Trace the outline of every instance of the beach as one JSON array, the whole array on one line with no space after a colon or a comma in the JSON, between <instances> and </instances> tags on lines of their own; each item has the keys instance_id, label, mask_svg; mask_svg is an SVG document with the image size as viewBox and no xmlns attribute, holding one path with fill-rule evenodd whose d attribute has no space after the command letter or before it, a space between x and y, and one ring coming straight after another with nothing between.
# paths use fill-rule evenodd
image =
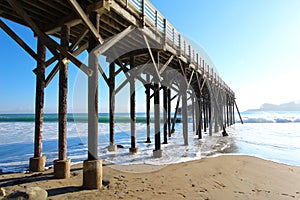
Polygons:
<instances>
[{"instance_id":1,"label":"beach","mask_svg":"<svg viewBox=\"0 0 300 200\"><path fill-rule=\"evenodd\" d=\"M163 166L139 165L118 165L106 164L103 168L103 188L98 190L84 190L81 188L82 180L82 164L77 164L72 166L71 175L69 179L61 180L53 178L52 168L42 173L16 173L0 175L0 187L5 189L6 195L20 188L37 186L45 189L48 193L48 198L53 200L58 199L159 199L232 199L300 199L300 167L286 165L273 162L250 156L234 155L225 155L221 156Z\"/></svg>"}]
</instances>

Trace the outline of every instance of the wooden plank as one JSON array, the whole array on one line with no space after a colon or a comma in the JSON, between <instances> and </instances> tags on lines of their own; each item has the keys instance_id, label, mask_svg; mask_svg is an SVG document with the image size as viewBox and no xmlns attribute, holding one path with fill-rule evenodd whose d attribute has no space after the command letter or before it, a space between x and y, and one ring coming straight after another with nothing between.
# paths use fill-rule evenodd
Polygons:
<instances>
[{"instance_id":1,"label":"wooden plank","mask_svg":"<svg viewBox=\"0 0 300 200\"><path fill-rule=\"evenodd\" d=\"M140 25L140 21L134 16L126 10L122 8L119 4L114 1L111 1L110 8L113 10L128 21L129 22L131 23L129 24L135 25L137 27L141 26Z\"/></svg>"},{"instance_id":2,"label":"wooden plank","mask_svg":"<svg viewBox=\"0 0 300 200\"><path fill-rule=\"evenodd\" d=\"M96 40L97 40L101 45L104 41L102 37L99 33L99 31L97 31L95 27L89 19L87 15L76 0L68 0L68 1L73 7L76 12L80 17L82 19L84 23L89 29L92 33Z\"/></svg>"},{"instance_id":3,"label":"wooden plank","mask_svg":"<svg viewBox=\"0 0 300 200\"><path fill-rule=\"evenodd\" d=\"M73 55L68 51L63 48L59 45L52 39L42 32L39 28L31 19L28 15L23 9L19 2L15 0L6 0L24 20L28 25L35 33L43 41L50 51L54 56L58 56L58 52L55 50L58 49L61 53L61 54L69 59L80 69L89 76L91 76L93 72L91 69L90 69L80 61Z\"/></svg>"},{"instance_id":4,"label":"wooden plank","mask_svg":"<svg viewBox=\"0 0 300 200\"><path fill-rule=\"evenodd\" d=\"M110 2L106 0L101 0L99 1L98 1L87 6L86 11L87 14L89 14L93 12L96 12L101 15L108 11L110 11Z\"/></svg>"},{"instance_id":5,"label":"wooden plank","mask_svg":"<svg viewBox=\"0 0 300 200\"><path fill-rule=\"evenodd\" d=\"M48 35L54 34L60 31L62 25L69 25L71 27L75 26L83 22L82 21L79 17L78 17L72 14L70 14L59 20L56 23L52 24L49 25L44 28L45 33Z\"/></svg>"},{"instance_id":6,"label":"wooden plank","mask_svg":"<svg viewBox=\"0 0 300 200\"><path fill-rule=\"evenodd\" d=\"M37 60L37 55L23 40L16 34L15 34L13 30L11 30L0 18L0 26L13 40L17 43L31 56L36 60Z\"/></svg>"}]
</instances>

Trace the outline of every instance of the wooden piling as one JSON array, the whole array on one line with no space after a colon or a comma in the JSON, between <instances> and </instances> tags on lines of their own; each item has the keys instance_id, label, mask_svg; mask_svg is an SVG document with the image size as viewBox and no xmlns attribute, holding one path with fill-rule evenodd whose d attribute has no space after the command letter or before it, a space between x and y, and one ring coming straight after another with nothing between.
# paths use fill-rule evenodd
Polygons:
<instances>
[{"instance_id":1,"label":"wooden piling","mask_svg":"<svg viewBox=\"0 0 300 200\"><path fill-rule=\"evenodd\" d=\"M154 157L161 157L161 148L160 123L160 94L159 96L160 91L159 84L157 80L156 80L154 84L154 119L155 125L154 123L155 129L155 144Z\"/></svg>"},{"instance_id":2,"label":"wooden piling","mask_svg":"<svg viewBox=\"0 0 300 200\"><path fill-rule=\"evenodd\" d=\"M168 136L171 137L171 101L172 103L171 98L171 89L169 88L167 89L168 103L168 110L167 108L168 112L167 120L168 128Z\"/></svg>"},{"instance_id":3,"label":"wooden piling","mask_svg":"<svg viewBox=\"0 0 300 200\"><path fill-rule=\"evenodd\" d=\"M196 113L196 114L197 120L196 118L197 126L197 131L198 139L202 139L202 108L201 97L199 97L198 99L197 97L198 107L198 112L200 113Z\"/></svg>"},{"instance_id":4,"label":"wooden piling","mask_svg":"<svg viewBox=\"0 0 300 200\"><path fill-rule=\"evenodd\" d=\"M135 87L135 77L134 73L131 73L130 82L130 105L131 129L131 148L129 149L130 153L137 153L138 149L136 146L136 106ZM133 71L135 68L135 61L133 56L131 56L130 59L130 69Z\"/></svg>"},{"instance_id":5,"label":"wooden piling","mask_svg":"<svg viewBox=\"0 0 300 200\"><path fill-rule=\"evenodd\" d=\"M207 129L206 131L207 127L207 104L205 99L203 96L203 104L202 105L203 109L202 107L203 111L203 116L204 120L203 118L204 127L203 125L203 130L206 134Z\"/></svg>"},{"instance_id":6,"label":"wooden piling","mask_svg":"<svg viewBox=\"0 0 300 200\"><path fill-rule=\"evenodd\" d=\"M94 37L94 36L90 31L89 36L89 42L88 53L89 51L88 64L90 69L93 70L93 74L88 79L88 160L97 160L98 158L98 57L93 51L93 49L97 46L98 42ZM100 18L98 14L96 13L92 13L90 17L90 19L96 28L97 29L99 30L99 26Z\"/></svg>"},{"instance_id":7,"label":"wooden piling","mask_svg":"<svg viewBox=\"0 0 300 200\"><path fill-rule=\"evenodd\" d=\"M43 130L44 108L44 99L45 77L45 70L46 48L44 44L40 38L38 38L37 47L37 60L36 81L36 87L35 108L35 124L34 145L34 157L30 158L30 162L29 166L30 170L31 171L35 172L44 171L45 163L45 157L42 157L42 134Z\"/></svg>"},{"instance_id":8,"label":"wooden piling","mask_svg":"<svg viewBox=\"0 0 300 200\"><path fill-rule=\"evenodd\" d=\"M147 132L147 138L146 143L151 143L150 134L150 75L148 74L147 73L146 78L147 84L145 85L146 99L146 116Z\"/></svg>"},{"instance_id":9,"label":"wooden piling","mask_svg":"<svg viewBox=\"0 0 300 200\"><path fill-rule=\"evenodd\" d=\"M191 95L192 104L192 108L191 112L192 116L192 129L194 133L196 129L196 128L195 124L196 126L195 115L195 95L191 94L192 96ZM196 133L197 135L197 130Z\"/></svg>"},{"instance_id":10,"label":"wooden piling","mask_svg":"<svg viewBox=\"0 0 300 200\"><path fill-rule=\"evenodd\" d=\"M168 129L167 131L168 126L167 117L168 107L167 103L168 105L168 91L166 86L162 86L163 90L163 117L164 127L163 125L164 135L164 140L163 144L167 144L169 142L167 141L168 135Z\"/></svg>"},{"instance_id":11,"label":"wooden piling","mask_svg":"<svg viewBox=\"0 0 300 200\"><path fill-rule=\"evenodd\" d=\"M89 32L89 42L88 53L89 51L88 64L90 69L93 70L93 74L88 78L88 159L84 161L83 166L83 188L88 189L98 189L102 187L102 161L98 159L98 56L92 51L98 44L98 39L97 41L92 33L93 32ZM98 13L92 12L90 15L90 20L93 24L97 31L99 32L99 27L100 17Z\"/></svg>"},{"instance_id":12,"label":"wooden piling","mask_svg":"<svg viewBox=\"0 0 300 200\"><path fill-rule=\"evenodd\" d=\"M181 109L182 113L181 112L182 116L182 123L183 131L184 145L188 146L188 121L187 104L187 95L186 90L187 88L185 83L182 83L181 87L182 97L182 111Z\"/></svg>"},{"instance_id":13,"label":"wooden piling","mask_svg":"<svg viewBox=\"0 0 300 200\"><path fill-rule=\"evenodd\" d=\"M59 125L58 144L59 149L58 154L58 160L55 160L53 164L54 166L54 177L60 179L70 178L70 159L67 159L67 105L68 83L68 62L62 62L62 58L60 58L59 81L59 118L58 127ZM67 52L69 49L70 29L67 25L63 25L61 31L61 45Z\"/></svg>"},{"instance_id":14,"label":"wooden piling","mask_svg":"<svg viewBox=\"0 0 300 200\"><path fill-rule=\"evenodd\" d=\"M68 63L66 62L61 62L60 60L61 64L59 72L59 125L59 145L58 143L59 149L59 160L66 160L67 146L67 105L68 83ZM70 34L70 27L69 27L65 25L63 27L62 25L61 36L61 46L67 50L68 50L69 46Z\"/></svg>"},{"instance_id":15,"label":"wooden piling","mask_svg":"<svg viewBox=\"0 0 300 200\"><path fill-rule=\"evenodd\" d=\"M109 119L109 123L110 129L109 127L110 133L110 138L109 136L110 143L108 149L110 152L114 152L117 151L117 147L115 144L115 64L116 63L112 62L109 67L109 104L109 108L110 112L109 113L110 117Z\"/></svg>"}]
</instances>

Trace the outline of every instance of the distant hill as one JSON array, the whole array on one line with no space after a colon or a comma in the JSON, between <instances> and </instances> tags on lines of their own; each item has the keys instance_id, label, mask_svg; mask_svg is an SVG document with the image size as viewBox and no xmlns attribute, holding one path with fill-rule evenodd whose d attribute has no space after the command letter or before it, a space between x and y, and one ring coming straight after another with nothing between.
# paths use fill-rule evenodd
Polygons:
<instances>
[{"instance_id":1,"label":"distant hill","mask_svg":"<svg viewBox=\"0 0 300 200\"><path fill-rule=\"evenodd\" d=\"M289 102L289 103L280 104L280 105L266 103L262 105L261 106L259 109L251 109L246 111L300 111L300 103L293 102Z\"/></svg>"}]
</instances>

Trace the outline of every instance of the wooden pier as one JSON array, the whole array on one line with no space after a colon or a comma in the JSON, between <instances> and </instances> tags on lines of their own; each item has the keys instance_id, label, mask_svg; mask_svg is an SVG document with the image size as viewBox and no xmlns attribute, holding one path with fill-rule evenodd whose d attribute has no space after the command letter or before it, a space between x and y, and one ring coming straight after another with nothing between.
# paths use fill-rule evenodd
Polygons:
<instances>
[{"instance_id":1,"label":"wooden pier","mask_svg":"<svg viewBox=\"0 0 300 200\"><path fill-rule=\"evenodd\" d=\"M68 67L70 61L88 76L88 152L87 159L84 163L83 176L83 187L89 189L100 188L102 183L102 162L98 158L98 98L101 105L101 96L98 92L98 79L103 77L109 89L110 135L108 151L117 151L114 137L115 107L116 101L115 96L126 84L130 85L131 149L129 149L130 153L135 153L139 150L136 141L136 107L135 82L139 81L145 86L147 126L147 143L155 142L154 157L159 157L163 155L161 144L166 144L174 131L178 110L180 110L184 144L188 146L188 117L191 116L193 123L193 131L201 140L203 132L211 135L234 123L235 94L214 70L208 61L204 59L148 0L0 0L0 17L10 20L28 27L32 30L37 40L37 51L32 50L19 35L15 33L0 19L0 27L30 55L36 62L36 68L32 71L36 74L35 125L34 157L30 159L30 171L43 171L46 159L42 153L42 138L44 107L44 90L55 76L59 73L59 109L58 158L54 163L54 177L59 178L67 178L70 174L70 161L67 157L67 117ZM104 55L109 65L109 78L104 72L98 61L99 55ZM154 98L154 133L150 132L150 98ZM85 50L89 53L88 67L76 57ZM124 73L127 79L122 84L116 85L115 78L119 73ZM176 107L173 119L171 119L171 105ZM46 58L46 48L52 53L52 58ZM163 133L161 133L161 113L163 113ZM163 110L160 109L160 98L163 99ZM46 77L46 68L52 68ZM153 133L155 141L149 139Z\"/></svg>"}]
</instances>

